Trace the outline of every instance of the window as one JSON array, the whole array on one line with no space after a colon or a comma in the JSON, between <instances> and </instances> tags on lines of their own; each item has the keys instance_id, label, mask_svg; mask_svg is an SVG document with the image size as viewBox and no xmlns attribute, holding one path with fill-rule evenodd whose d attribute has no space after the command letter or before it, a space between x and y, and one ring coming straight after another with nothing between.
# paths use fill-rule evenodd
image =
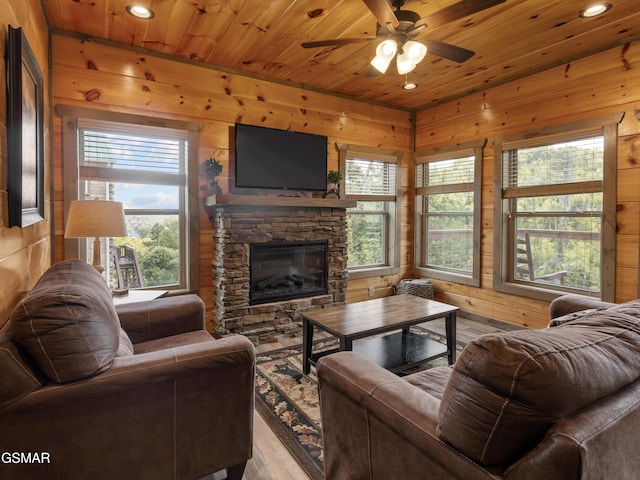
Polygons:
<instances>
[{"instance_id":1,"label":"window","mask_svg":"<svg viewBox=\"0 0 640 480\"><path fill-rule=\"evenodd\" d=\"M194 175L188 166L197 163L192 141L197 143L196 126L182 122L168 122L166 126L149 126L137 121L140 117L116 114L92 118L91 112L80 112L73 120L76 151L72 154L66 150L73 148L65 143L65 182L70 182L73 175L77 178L78 188L70 192L65 191L65 204L74 199L97 199L118 201L124 204L128 238L102 240L101 260L111 288L159 287L185 291L197 289L197 252L198 246L197 223L198 204L189 197L189 190L197 192L197 164ZM91 258L93 243L82 240L76 248L79 258ZM139 266L140 279L132 267L136 261ZM123 258L116 260L115 247ZM66 253L73 257L73 244ZM154 125L163 124L154 118Z\"/></svg>"},{"instance_id":2,"label":"window","mask_svg":"<svg viewBox=\"0 0 640 480\"><path fill-rule=\"evenodd\" d=\"M496 290L548 300L560 293L579 293L609 300L614 299L616 157L617 125L621 115L608 117L545 129L537 132L498 138L495 143L496 207L496 237L494 258L496 277L494 284Z\"/></svg>"},{"instance_id":3,"label":"window","mask_svg":"<svg viewBox=\"0 0 640 480\"><path fill-rule=\"evenodd\" d=\"M399 216L396 210L396 203L398 183L398 164L401 154L395 151L341 144L337 146L340 152L340 163L344 176L343 190L345 198L358 200L357 206L347 210L348 267L351 278L390 274L399 272Z\"/></svg>"},{"instance_id":4,"label":"window","mask_svg":"<svg viewBox=\"0 0 640 480\"><path fill-rule=\"evenodd\" d=\"M416 154L416 240L415 265L417 273L440 279L478 287L480 278L480 232L481 176L482 152L486 139L480 141L422 152Z\"/></svg>"}]
</instances>

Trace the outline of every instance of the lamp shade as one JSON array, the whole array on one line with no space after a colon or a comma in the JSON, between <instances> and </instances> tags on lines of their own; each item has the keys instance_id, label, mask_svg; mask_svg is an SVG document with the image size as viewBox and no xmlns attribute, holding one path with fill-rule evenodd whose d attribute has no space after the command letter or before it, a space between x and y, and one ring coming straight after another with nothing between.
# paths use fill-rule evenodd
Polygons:
<instances>
[{"instance_id":1,"label":"lamp shade","mask_svg":"<svg viewBox=\"0 0 640 480\"><path fill-rule=\"evenodd\" d=\"M65 230L64 238L107 237L123 237L127 236L127 232L123 206L121 202L106 201L100 200L76 200L71 202Z\"/></svg>"}]
</instances>

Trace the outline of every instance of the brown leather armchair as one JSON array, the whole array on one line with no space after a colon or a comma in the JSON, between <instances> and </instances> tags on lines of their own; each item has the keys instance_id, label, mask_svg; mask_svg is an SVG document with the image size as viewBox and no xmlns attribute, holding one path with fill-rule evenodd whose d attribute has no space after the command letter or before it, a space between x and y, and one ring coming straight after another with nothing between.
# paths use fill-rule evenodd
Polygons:
<instances>
[{"instance_id":1,"label":"brown leather armchair","mask_svg":"<svg viewBox=\"0 0 640 480\"><path fill-rule=\"evenodd\" d=\"M354 479L429 479L589 480L638 478L640 466L638 433L640 426L640 300L619 305L569 297L552 304L552 314L567 313L567 317L555 319L554 326L539 330L525 330L484 335L468 344L453 367L437 367L401 378L379 367L356 353L342 352L320 358L317 368L325 465L325 478L333 480ZM575 311L586 306L589 311Z\"/></svg>"},{"instance_id":2,"label":"brown leather armchair","mask_svg":"<svg viewBox=\"0 0 640 480\"><path fill-rule=\"evenodd\" d=\"M236 336L215 340L204 328L204 304L196 295L166 298L114 307L104 280L90 266L78 261L65 261L51 267L13 314L11 319L0 331L0 453L0 479L196 479L227 468L228 478L241 479L247 459L252 455L255 356L253 344L244 337Z\"/></svg>"}]
</instances>

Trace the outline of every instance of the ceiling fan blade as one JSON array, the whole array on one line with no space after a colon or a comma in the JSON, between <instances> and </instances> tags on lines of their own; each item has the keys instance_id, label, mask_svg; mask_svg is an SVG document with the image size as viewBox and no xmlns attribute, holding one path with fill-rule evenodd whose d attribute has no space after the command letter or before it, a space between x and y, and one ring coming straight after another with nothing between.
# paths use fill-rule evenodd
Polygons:
<instances>
[{"instance_id":1,"label":"ceiling fan blade","mask_svg":"<svg viewBox=\"0 0 640 480\"><path fill-rule=\"evenodd\" d=\"M460 63L464 62L473 56L476 52L469 50L439 41L431 39L420 39L420 42L426 44L429 54L433 54L441 57L450 60Z\"/></svg>"},{"instance_id":2,"label":"ceiling fan blade","mask_svg":"<svg viewBox=\"0 0 640 480\"><path fill-rule=\"evenodd\" d=\"M378 76L381 74L376 68L372 67L371 66L365 75L365 78L368 78Z\"/></svg>"},{"instance_id":3,"label":"ceiling fan blade","mask_svg":"<svg viewBox=\"0 0 640 480\"><path fill-rule=\"evenodd\" d=\"M417 25L406 33L411 38L415 37L416 35L426 28L428 26L424 23Z\"/></svg>"},{"instance_id":4,"label":"ceiling fan blade","mask_svg":"<svg viewBox=\"0 0 640 480\"><path fill-rule=\"evenodd\" d=\"M363 0L366 5L372 13L376 19L379 24L384 26L391 24L394 28L398 27L399 23L390 4L385 0Z\"/></svg>"},{"instance_id":5,"label":"ceiling fan blade","mask_svg":"<svg viewBox=\"0 0 640 480\"><path fill-rule=\"evenodd\" d=\"M430 15L425 16L416 22L416 26L425 23L431 29L450 22L455 21L505 2L507 0L479 0L475 1L465 0L461 0Z\"/></svg>"},{"instance_id":6,"label":"ceiling fan blade","mask_svg":"<svg viewBox=\"0 0 640 480\"><path fill-rule=\"evenodd\" d=\"M361 43L378 40L377 38L368 38L365 37L361 38L354 38L332 39L315 41L305 42L300 45L304 48L312 48L328 46L339 46L349 44L357 43Z\"/></svg>"}]
</instances>

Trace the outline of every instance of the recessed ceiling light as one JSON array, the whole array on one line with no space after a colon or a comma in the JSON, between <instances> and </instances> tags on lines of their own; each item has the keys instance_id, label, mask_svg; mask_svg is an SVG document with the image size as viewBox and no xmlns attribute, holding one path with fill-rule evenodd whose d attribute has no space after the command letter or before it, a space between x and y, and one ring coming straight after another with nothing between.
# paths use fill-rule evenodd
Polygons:
<instances>
[{"instance_id":1,"label":"recessed ceiling light","mask_svg":"<svg viewBox=\"0 0 640 480\"><path fill-rule=\"evenodd\" d=\"M591 18L602 14L611 9L612 5L609 3L598 3L600 4L595 4L579 12L579 17L584 18Z\"/></svg>"},{"instance_id":2,"label":"recessed ceiling light","mask_svg":"<svg viewBox=\"0 0 640 480\"><path fill-rule=\"evenodd\" d=\"M154 12L149 8L143 6L137 5L127 5L126 10L129 14L137 18L144 19L152 19L154 16Z\"/></svg>"}]
</instances>

